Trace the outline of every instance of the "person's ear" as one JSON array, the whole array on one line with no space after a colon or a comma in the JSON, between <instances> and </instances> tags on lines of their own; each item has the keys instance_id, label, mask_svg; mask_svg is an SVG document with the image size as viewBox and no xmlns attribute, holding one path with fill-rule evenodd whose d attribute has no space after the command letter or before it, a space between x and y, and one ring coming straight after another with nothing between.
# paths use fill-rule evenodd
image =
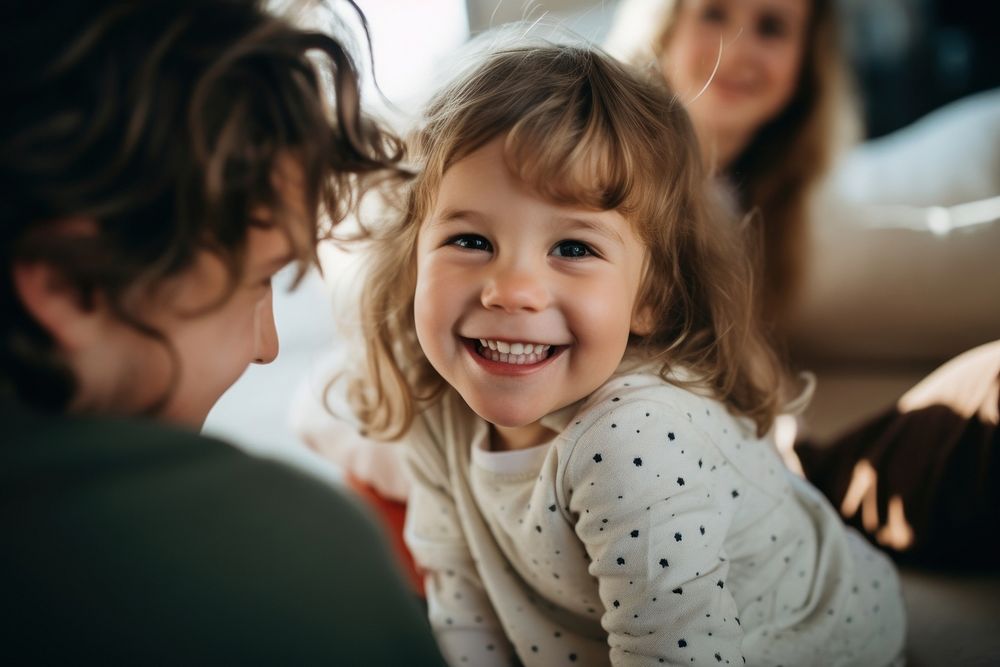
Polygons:
<instances>
[{"instance_id":1,"label":"person's ear","mask_svg":"<svg viewBox=\"0 0 1000 667\"><path fill-rule=\"evenodd\" d=\"M630 327L630 334L641 336L646 336L652 333L654 329L654 320L652 308L647 305L637 305L633 311Z\"/></svg>"},{"instance_id":2,"label":"person's ear","mask_svg":"<svg viewBox=\"0 0 1000 667\"><path fill-rule=\"evenodd\" d=\"M86 303L77 287L69 283L61 272L49 263L39 261L21 262L15 261L12 267L12 274L14 291L29 314L39 325L47 331L60 348L73 352L87 347L101 334L100 327L102 319L100 309Z\"/></svg>"}]
</instances>

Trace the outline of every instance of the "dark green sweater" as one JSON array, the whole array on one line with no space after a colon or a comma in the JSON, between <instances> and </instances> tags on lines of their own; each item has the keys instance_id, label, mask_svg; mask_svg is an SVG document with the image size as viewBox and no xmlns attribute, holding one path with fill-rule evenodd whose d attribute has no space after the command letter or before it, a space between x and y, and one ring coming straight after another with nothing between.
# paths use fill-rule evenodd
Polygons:
<instances>
[{"instance_id":1,"label":"dark green sweater","mask_svg":"<svg viewBox=\"0 0 1000 667\"><path fill-rule=\"evenodd\" d=\"M375 526L355 503L326 485L280 465L252 458L221 442L147 422L35 415L0 403L0 584L0 664L125 664L443 665L422 611L393 567L391 554Z\"/></svg>"}]
</instances>

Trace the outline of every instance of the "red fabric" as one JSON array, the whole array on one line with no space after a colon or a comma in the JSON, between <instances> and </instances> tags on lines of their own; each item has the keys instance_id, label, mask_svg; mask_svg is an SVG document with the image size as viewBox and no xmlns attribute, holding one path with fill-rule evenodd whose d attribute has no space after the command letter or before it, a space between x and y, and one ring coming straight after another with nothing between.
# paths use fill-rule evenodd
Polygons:
<instances>
[{"instance_id":1,"label":"red fabric","mask_svg":"<svg viewBox=\"0 0 1000 667\"><path fill-rule=\"evenodd\" d=\"M391 543L398 557L398 561L405 575L418 595L425 598L423 579L403 539L403 531L406 513L406 504L383 497L371 486L347 473L346 478L347 485L374 508L385 526Z\"/></svg>"}]
</instances>

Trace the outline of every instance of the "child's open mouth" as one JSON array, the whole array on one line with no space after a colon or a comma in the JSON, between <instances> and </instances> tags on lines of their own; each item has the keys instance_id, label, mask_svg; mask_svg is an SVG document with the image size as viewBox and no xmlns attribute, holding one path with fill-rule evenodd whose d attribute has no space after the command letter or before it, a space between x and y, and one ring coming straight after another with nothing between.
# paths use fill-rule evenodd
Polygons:
<instances>
[{"instance_id":1,"label":"child's open mouth","mask_svg":"<svg viewBox=\"0 0 1000 667\"><path fill-rule=\"evenodd\" d=\"M552 356L564 346L527 342L513 342L488 339L466 339L474 347L476 355L494 362L516 365L532 365L546 360Z\"/></svg>"}]
</instances>

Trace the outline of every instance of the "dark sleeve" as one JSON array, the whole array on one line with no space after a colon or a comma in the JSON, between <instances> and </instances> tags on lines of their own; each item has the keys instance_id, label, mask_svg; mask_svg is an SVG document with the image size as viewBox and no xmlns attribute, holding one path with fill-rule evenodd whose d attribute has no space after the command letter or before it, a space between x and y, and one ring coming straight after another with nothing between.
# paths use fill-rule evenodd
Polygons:
<instances>
[{"instance_id":1,"label":"dark sleeve","mask_svg":"<svg viewBox=\"0 0 1000 667\"><path fill-rule=\"evenodd\" d=\"M93 433L85 428L75 434L77 448L68 460L57 454L33 458L28 473L15 479L22 484L3 506L3 522L18 539L0 558L8 598L1 623L17 638L0 651L25 652L35 662L86 662L162 664L443 665L421 608L398 573L381 532L358 505L328 485L274 463L251 458L226 445L193 435L152 430L141 434L114 432L110 441L91 447Z\"/></svg>"},{"instance_id":2,"label":"dark sleeve","mask_svg":"<svg viewBox=\"0 0 1000 667\"><path fill-rule=\"evenodd\" d=\"M826 495L834 507L841 508L843 519L900 563L940 569L997 571L1000 567L1000 455L1000 430L996 421L1000 410L1000 340L972 349L946 363L905 393L895 404L825 442L801 441L794 446L808 480ZM850 489L857 489L857 466L863 463L873 471L876 482L865 494L844 505ZM869 524L867 508L874 508L877 521ZM908 532L891 529L893 525L908 527Z\"/></svg>"}]
</instances>

